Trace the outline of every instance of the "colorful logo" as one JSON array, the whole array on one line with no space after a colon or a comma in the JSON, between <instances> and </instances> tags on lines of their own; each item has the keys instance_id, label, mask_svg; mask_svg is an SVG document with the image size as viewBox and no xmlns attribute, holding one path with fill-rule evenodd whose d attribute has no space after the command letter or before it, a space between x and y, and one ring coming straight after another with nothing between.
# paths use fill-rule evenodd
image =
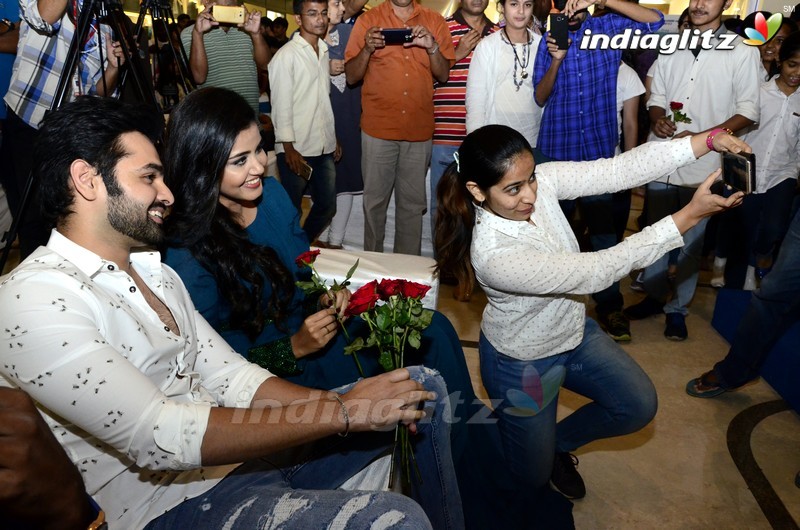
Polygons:
<instances>
[{"instance_id":1,"label":"colorful logo","mask_svg":"<svg viewBox=\"0 0 800 530\"><path fill-rule=\"evenodd\" d=\"M515 416L528 417L538 414L558 396L559 390L564 380L566 373L566 367L558 365L550 369L542 377L533 366L526 366L523 371L522 380L522 390L512 389L507 391L507 398L511 406L505 409L504 412Z\"/></svg>"},{"instance_id":2,"label":"colorful logo","mask_svg":"<svg viewBox=\"0 0 800 530\"><path fill-rule=\"evenodd\" d=\"M747 27L743 28L744 33L748 38L743 41L746 44L752 46L758 46L762 45L771 39L779 29L782 23L782 14L778 13L772 14L767 20L761 12L757 12L753 22L754 27Z\"/></svg>"}]
</instances>

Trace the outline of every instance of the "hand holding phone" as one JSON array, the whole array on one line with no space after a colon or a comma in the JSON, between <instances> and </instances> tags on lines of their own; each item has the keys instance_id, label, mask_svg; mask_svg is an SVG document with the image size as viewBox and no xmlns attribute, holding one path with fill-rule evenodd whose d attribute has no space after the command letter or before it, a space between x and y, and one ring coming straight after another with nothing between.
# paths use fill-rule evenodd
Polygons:
<instances>
[{"instance_id":1,"label":"hand holding phone","mask_svg":"<svg viewBox=\"0 0 800 530\"><path fill-rule=\"evenodd\" d=\"M232 6L214 5L212 9L212 14L217 22L225 24L243 24L245 19L245 12L243 6Z\"/></svg>"},{"instance_id":2,"label":"hand holding phone","mask_svg":"<svg viewBox=\"0 0 800 530\"><path fill-rule=\"evenodd\" d=\"M726 152L722 152L722 172L723 182L729 187L747 194L753 193L756 188L755 172L756 168L755 163L755 154L743 152L738 153Z\"/></svg>"},{"instance_id":3,"label":"hand holding phone","mask_svg":"<svg viewBox=\"0 0 800 530\"><path fill-rule=\"evenodd\" d=\"M409 28L387 28L380 31L384 38L385 45L393 45L404 44L412 42L414 38L412 34L412 30Z\"/></svg>"}]
</instances>

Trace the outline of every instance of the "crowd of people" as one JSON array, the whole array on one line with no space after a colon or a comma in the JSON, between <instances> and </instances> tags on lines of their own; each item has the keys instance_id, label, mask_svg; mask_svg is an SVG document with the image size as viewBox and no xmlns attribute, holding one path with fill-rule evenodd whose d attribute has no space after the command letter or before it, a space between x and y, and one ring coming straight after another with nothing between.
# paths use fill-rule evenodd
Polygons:
<instances>
[{"instance_id":1,"label":"crowd of people","mask_svg":"<svg viewBox=\"0 0 800 530\"><path fill-rule=\"evenodd\" d=\"M217 21L214 6L237 6L236 0L207 0L194 22L185 14L154 39L153 83L170 115L166 125L157 109L116 99L128 58L103 21L93 21L63 106L50 112L83 1L21 0L0 38L6 110L2 123L2 186L19 224L20 263L0 285L0 518L15 528L249 528L269 524L295 528L571 528L570 501L587 495L573 452L588 443L637 431L654 419L659 401L651 378L618 344L632 339L629 321L664 313L666 339L687 339L686 321L702 261L713 251L713 284L758 289L726 358L685 386L690 396L712 398L752 381L775 341L799 316L797 285L800 214L795 214L800 140L800 31L788 18L760 48L736 39L734 49L687 49L660 55L578 47L583 35L657 32L665 22L661 12L623 0L566 0L568 43L562 46L542 25L553 7L548 0L500 0L501 24L486 17L488 0L463 0L447 19L413 0L388 0L369 10L364 0L293 0L296 31L287 36L288 22L245 10L239 25ZM365 250L383 252L389 200L395 200L394 253L421 254L423 214L430 208L436 271L466 301L477 283L487 296L479 342L481 377L493 407L477 399L456 330L438 311L403 368L385 373L375 357L363 356L359 367L345 354L346 337L365 333L364 321L345 318L351 292L312 297L295 285L309 274L294 263L311 246L341 249L355 194L363 194ZM393 449L394 427L402 424L413 434L418 475L401 493L347 486ZM741 28L721 17L731 0L690 0L680 31L712 32L715 43ZM721 152L756 154L756 188L752 194L719 185ZM558 422L555 409L561 386L586 397L589 402ZM640 230L626 238L632 188L646 186ZM638 271L645 298L624 309L619 281ZM33 184L32 207L19 210L27 184ZM587 316L585 295L594 298L596 319ZM310 195L312 205L301 224L303 196ZM531 383L541 387L537 403L529 404ZM182 76L197 88L185 91Z\"/></svg>"}]
</instances>

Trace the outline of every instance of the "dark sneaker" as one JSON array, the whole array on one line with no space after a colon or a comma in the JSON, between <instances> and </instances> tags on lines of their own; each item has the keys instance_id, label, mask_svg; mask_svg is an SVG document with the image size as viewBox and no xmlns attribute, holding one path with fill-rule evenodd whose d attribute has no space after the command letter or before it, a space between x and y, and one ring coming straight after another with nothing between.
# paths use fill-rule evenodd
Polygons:
<instances>
[{"instance_id":1,"label":"dark sneaker","mask_svg":"<svg viewBox=\"0 0 800 530\"><path fill-rule=\"evenodd\" d=\"M632 306L625 308L622 312L625 318L629 320L639 320L663 313L663 303L653 298L648 296L638 303Z\"/></svg>"},{"instance_id":2,"label":"dark sneaker","mask_svg":"<svg viewBox=\"0 0 800 530\"><path fill-rule=\"evenodd\" d=\"M675 341L682 341L687 339L688 335L688 331L685 324L685 316L680 313L668 313L666 316L666 325L664 335L667 339Z\"/></svg>"},{"instance_id":3,"label":"dark sneaker","mask_svg":"<svg viewBox=\"0 0 800 530\"><path fill-rule=\"evenodd\" d=\"M577 457L570 453L556 453L550 483L553 488L569 499L579 499L585 497L586 491L584 481L576 469L579 462Z\"/></svg>"},{"instance_id":4,"label":"dark sneaker","mask_svg":"<svg viewBox=\"0 0 800 530\"><path fill-rule=\"evenodd\" d=\"M624 316L621 311L614 311L605 315L598 315L598 321L603 329L605 330L610 337L616 341L631 341L630 325L629 322Z\"/></svg>"}]
</instances>

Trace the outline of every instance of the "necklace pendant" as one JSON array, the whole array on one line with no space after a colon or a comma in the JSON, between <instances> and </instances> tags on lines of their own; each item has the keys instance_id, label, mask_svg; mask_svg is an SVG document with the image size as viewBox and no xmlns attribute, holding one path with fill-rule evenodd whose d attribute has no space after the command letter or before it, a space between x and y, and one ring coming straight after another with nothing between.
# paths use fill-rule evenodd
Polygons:
<instances>
[{"instance_id":1,"label":"necklace pendant","mask_svg":"<svg viewBox=\"0 0 800 530\"><path fill-rule=\"evenodd\" d=\"M528 75L528 72L523 70L521 75L522 79L527 79Z\"/></svg>"}]
</instances>

